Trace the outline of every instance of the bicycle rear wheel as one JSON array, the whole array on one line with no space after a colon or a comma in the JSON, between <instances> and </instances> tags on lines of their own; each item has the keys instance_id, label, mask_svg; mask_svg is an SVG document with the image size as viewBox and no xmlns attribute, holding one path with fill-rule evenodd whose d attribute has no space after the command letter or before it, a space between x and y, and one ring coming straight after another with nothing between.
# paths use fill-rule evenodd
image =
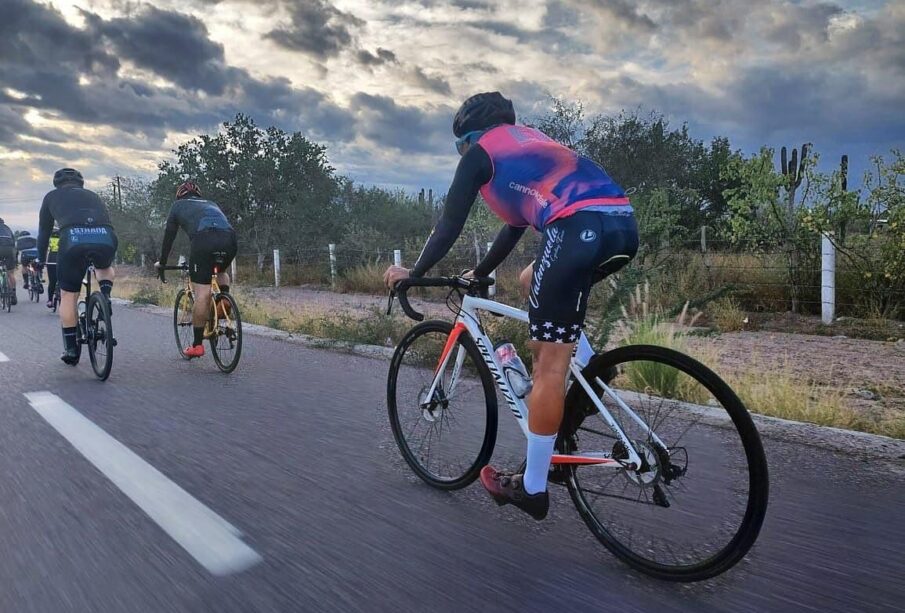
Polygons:
<instances>
[{"instance_id":1,"label":"bicycle rear wheel","mask_svg":"<svg viewBox=\"0 0 905 613\"><path fill-rule=\"evenodd\" d=\"M241 317L237 303L229 293L220 293L218 296L219 300L214 301L217 317L215 321L209 322L212 333L209 339L213 359L220 370L225 373L232 373L238 365L242 349L242 328ZM223 308L227 304L228 310L225 314Z\"/></svg>"},{"instance_id":2,"label":"bicycle rear wheel","mask_svg":"<svg viewBox=\"0 0 905 613\"><path fill-rule=\"evenodd\" d=\"M184 288L177 293L175 300L173 316L174 333L178 351L181 357L187 360L191 358L185 355L185 350L192 345L194 339L193 322L193 314L194 302L193 295Z\"/></svg>"},{"instance_id":3,"label":"bicycle rear wheel","mask_svg":"<svg viewBox=\"0 0 905 613\"><path fill-rule=\"evenodd\" d=\"M102 381L106 380L110 374L113 362L113 349L115 345L109 305L106 298L99 292L94 292L89 296L86 307L87 327L87 341L91 366L96 376Z\"/></svg>"},{"instance_id":4,"label":"bicycle rear wheel","mask_svg":"<svg viewBox=\"0 0 905 613\"><path fill-rule=\"evenodd\" d=\"M428 398L453 326L444 321L427 321L414 326L400 342L393 356L388 377L387 399L388 413L394 437L404 459L415 473L428 484L439 489L453 490L465 487L475 480L492 455L496 439L498 412L496 390L492 376L472 338L464 331L448 352L449 358L432 395Z\"/></svg>"},{"instance_id":5,"label":"bicycle rear wheel","mask_svg":"<svg viewBox=\"0 0 905 613\"><path fill-rule=\"evenodd\" d=\"M588 465L566 467L566 484L576 508L590 530L613 554L638 570L661 579L686 582L707 579L730 569L747 554L759 534L768 503L768 468L759 435L747 410L733 391L714 372L696 360L668 348L637 345L619 348L596 358L584 371L585 378L636 449L642 464L636 469L609 469ZM583 388L575 382L566 397L567 415L587 415L561 434L557 445L562 454L602 454L628 461L627 447L606 424ZM626 406L651 429L638 423ZM602 383L609 386L613 395L604 391Z\"/></svg>"}]
</instances>

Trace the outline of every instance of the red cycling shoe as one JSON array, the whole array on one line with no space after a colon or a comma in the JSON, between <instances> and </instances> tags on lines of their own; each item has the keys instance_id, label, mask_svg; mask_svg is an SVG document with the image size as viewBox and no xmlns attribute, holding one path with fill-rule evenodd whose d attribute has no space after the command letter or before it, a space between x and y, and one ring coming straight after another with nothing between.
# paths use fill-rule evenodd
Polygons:
<instances>
[{"instance_id":1,"label":"red cycling shoe","mask_svg":"<svg viewBox=\"0 0 905 613\"><path fill-rule=\"evenodd\" d=\"M187 358L199 358L205 356L205 351L203 345L194 345L185 349L184 354Z\"/></svg>"}]
</instances>

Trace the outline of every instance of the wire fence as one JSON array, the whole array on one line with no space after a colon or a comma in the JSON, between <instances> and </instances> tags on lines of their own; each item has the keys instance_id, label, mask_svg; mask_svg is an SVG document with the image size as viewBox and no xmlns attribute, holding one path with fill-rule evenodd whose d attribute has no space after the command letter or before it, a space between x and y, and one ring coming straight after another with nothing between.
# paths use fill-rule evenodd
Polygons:
<instances>
[{"instance_id":1,"label":"wire fence","mask_svg":"<svg viewBox=\"0 0 905 613\"><path fill-rule=\"evenodd\" d=\"M839 262L827 277L826 259L819 256L805 258L791 267L789 254L784 252L763 252L759 245L742 245L720 241L708 241L703 239L642 250L632 265L642 271L641 277L647 280L660 304L670 306L688 301L693 303L724 288L728 289L743 308L750 311L777 312L797 311L801 313L818 315L827 311L827 295L831 296L831 313L835 316L902 318L905 314L905 287L889 283ZM233 266L234 283L252 286L316 286L341 292L384 293L382 272L393 263L409 267L419 258L421 244L380 245L367 248L325 243L301 248L278 247L256 253L240 252ZM498 295L517 296L518 273L533 262L539 243L538 237L526 237L496 271ZM473 268L487 252L490 243L473 238L469 240L461 239L433 271L439 274L455 274Z\"/></svg>"}]
</instances>

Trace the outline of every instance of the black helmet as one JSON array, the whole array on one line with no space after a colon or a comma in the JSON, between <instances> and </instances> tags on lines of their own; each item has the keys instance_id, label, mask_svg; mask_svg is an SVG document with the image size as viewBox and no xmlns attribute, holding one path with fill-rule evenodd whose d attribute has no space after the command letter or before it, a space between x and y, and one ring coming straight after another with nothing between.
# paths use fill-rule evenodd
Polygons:
<instances>
[{"instance_id":1,"label":"black helmet","mask_svg":"<svg viewBox=\"0 0 905 613\"><path fill-rule=\"evenodd\" d=\"M55 172L53 179L53 185L57 188L64 184L72 182L78 184L78 187L84 187L84 178L80 172L71 168L63 168Z\"/></svg>"},{"instance_id":2,"label":"black helmet","mask_svg":"<svg viewBox=\"0 0 905 613\"><path fill-rule=\"evenodd\" d=\"M498 92L478 93L465 100L455 115L453 126L453 133L458 138L469 132L486 129L499 124L514 124L516 120L515 112L511 100L505 98Z\"/></svg>"},{"instance_id":3,"label":"black helmet","mask_svg":"<svg viewBox=\"0 0 905 613\"><path fill-rule=\"evenodd\" d=\"M19 232L19 237L26 237L31 236L30 232L26 230L23 230Z\"/></svg>"}]
</instances>

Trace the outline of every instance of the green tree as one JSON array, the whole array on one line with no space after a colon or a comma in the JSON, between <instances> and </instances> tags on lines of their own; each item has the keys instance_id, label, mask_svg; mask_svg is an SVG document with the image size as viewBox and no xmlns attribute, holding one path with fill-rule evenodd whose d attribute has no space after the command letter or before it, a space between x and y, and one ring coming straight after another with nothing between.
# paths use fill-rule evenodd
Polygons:
<instances>
[{"instance_id":1,"label":"green tree","mask_svg":"<svg viewBox=\"0 0 905 613\"><path fill-rule=\"evenodd\" d=\"M316 241L321 244L340 234L341 222L336 213L334 200L338 186L333 167L328 163L324 146L312 142L297 132L289 134L277 128L260 129L250 117L239 114L232 122L225 122L221 131L214 135L200 135L174 150L175 160L160 163L158 177L153 186L152 197L161 210L168 210L175 187L182 181L191 178L199 183L206 197L218 203L237 230L241 246L256 253L261 264L265 253L277 246L298 247Z\"/></svg>"},{"instance_id":2,"label":"green tree","mask_svg":"<svg viewBox=\"0 0 905 613\"><path fill-rule=\"evenodd\" d=\"M140 263L141 255L145 255L147 263L154 262L159 255L160 246L165 215L153 200L149 182L139 178L120 177L116 184L98 193L107 207L119 241L119 257L128 262L135 264Z\"/></svg>"}]
</instances>

